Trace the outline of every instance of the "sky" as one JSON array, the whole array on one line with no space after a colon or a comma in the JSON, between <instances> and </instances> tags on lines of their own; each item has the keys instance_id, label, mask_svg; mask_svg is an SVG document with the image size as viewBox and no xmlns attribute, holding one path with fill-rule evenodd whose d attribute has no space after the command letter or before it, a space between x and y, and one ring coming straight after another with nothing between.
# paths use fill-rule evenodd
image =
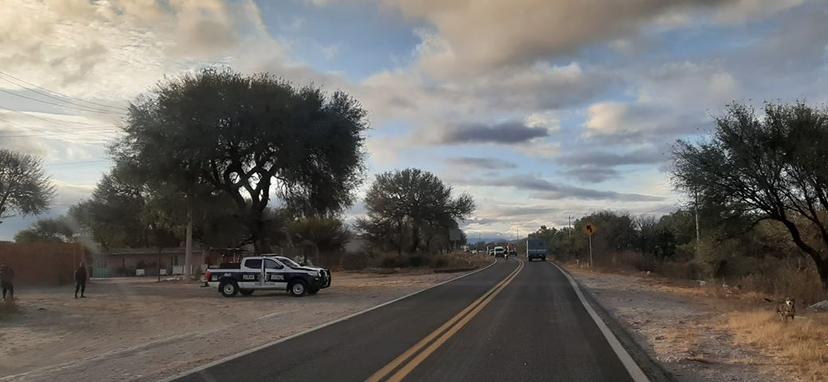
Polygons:
<instances>
[{"instance_id":1,"label":"sky","mask_svg":"<svg viewBox=\"0 0 828 382\"><path fill-rule=\"evenodd\" d=\"M229 68L244 73L271 72L299 85L316 85L330 92L341 90L358 99L367 111L371 127L366 136L367 170L364 186L354 191L360 198L378 172L415 167L433 172L456 190L473 195L478 209L461 225L471 237L505 237L536 230L540 225L563 226L572 218L608 208L636 215L665 215L687 200L671 186L669 172L671 149L677 139L700 140L713 129L713 120L731 102L742 102L761 108L762 103L801 100L820 106L828 101L828 4L823 0L586 0L574 1L552 0L284 0L280 1L154 0L0 0L0 147L39 155L58 192L51 209L40 217L60 216L73 204L88 198L98 180L111 166L106 147L119 137L128 105L163 81L207 67ZM0 240L8 240L39 217L13 217L0 223ZM360 200L345 214L349 219L365 213Z\"/></svg>"}]
</instances>

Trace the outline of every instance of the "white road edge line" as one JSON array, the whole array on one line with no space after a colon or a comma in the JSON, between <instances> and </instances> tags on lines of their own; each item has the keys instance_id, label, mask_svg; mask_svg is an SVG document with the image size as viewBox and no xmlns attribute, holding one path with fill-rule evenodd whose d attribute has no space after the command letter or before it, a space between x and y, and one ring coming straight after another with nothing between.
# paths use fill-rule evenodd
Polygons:
<instances>
[{"instance_id":1,"label":"white road edge line","mask_svg":"<svg viewBox=\"0 0 828 382\"><path fill-rule=\"evenodd\" d=\"M570 276L568 272L556 264L552 263L568 280L580 301L594 321L632 378L636 382L650 382L649 379L616 337L606 324L595 311L589 302L585 298L576 281Z\"/></svg>"},{"instance_id":2,"label":"white road edge line","mask_svg":"<svg viewBox=\"0 0 828 382\"><path fill-rule=\"evenodd\" d=\"M324 328L369 312L438 287L443 285L472 275L487 269L498 263L496 258L492 263L484 267L451 279L444 281L432 286L397 298L349 315L320 325L292 335L234 354L170 377L159 380L162 382L169 382L182 377L199 372L216 365L233 360L266 348L292 339Z\"/></svg>"}]
</instances>

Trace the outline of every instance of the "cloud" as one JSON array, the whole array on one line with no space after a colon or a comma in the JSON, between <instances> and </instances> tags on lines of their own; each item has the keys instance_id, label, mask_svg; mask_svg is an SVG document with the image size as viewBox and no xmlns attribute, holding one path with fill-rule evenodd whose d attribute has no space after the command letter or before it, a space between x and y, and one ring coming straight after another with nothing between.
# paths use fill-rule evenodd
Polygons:
<instances>
[{"instance_id":1,"label":"cloud","mask_svg":"<svg viewBox=\"0 0 828 382\"><path fill-rule=\"evenodd\" d=\"M503 111L509 111L513 120L524 120L525 124L534 123L536 128L542 123L552 132L555 127L555 110L571 106L580 106L618 83L612 75L598 68L588 67L573 62L565 65L538 64L530 67L516 68L504 68L496 73L467 79L453 78L435 81L413 67L380 72L369 77L353 90L372 112L372 116L378 120L409 119L439 130L450 120L456 124L469 121L469 116L475 116L478 120L488 117L492 119L501 118Z\"/></svg>"},{"instance_id":2,"label":"cloud","mask_svg":"<svg viewBox=\"0 0 828 382\"><path fill-rule=\"evenodd\" d=\"M654 202L666 200L664 197L633 193L623 193L611 191L604 191L575 187L561 187L559 190L532 194L531 197L539 199L547 199L551 200L570 199L603 200L608 200L628 202Z\"/></svg>"},{"instance_id":3,"label":"cloud","mask_svg":"<svg viewBox=\"0 0 828 382\"><path fill-rule=\"evenodd\" d=\"M548 112L541 112L533 113L529 115L525 118L525 122L526 126L533 128L545 128L551 133L559 131L561 127L561 123L558 117L555 112L546 111Z\"/></svg>"},{"instance_id":4,"label":"cloud","mask_svg":"<svg viewBox=\"0 0 828 382\"><path fill-rule=\"evenodd\" d=\"M620 177L621 175L618 170L613 167L604 167L589 165L579 166L569 169L564 172L567 175L575 178L583 182L594 183L599 183L611 179Z\"/></svg>"},{"instance_id":5,"label":"cloud","mask_svg":"<svg viewBox=\"0 0 828 382\"><path fill-rule=\"evenodd\" d=\"M89 100L127 100L141 92L164 76L200 67L206 63L218 63L264 57L282 56L284 48L268 34L255 3L251 1L226 2L219 0L190 1L186 0L173 0L166 2L131 0L111 2L59 1L32 2L17 0L4 1L4 11L0 15L0 62L4 72L13 73L22 78L35 79L38 85ZM250 55L247 48L252 45L257 47L257 55Z\"/></svg>"},{"instance_id":6,"label":"cloud","mask_svg":"<svg viewBox=\"0 0 828 382\"><path fill-rule=\"evenodd\" d=\"M655 146L646 146L622 152L616 150L612 151L608 151L600 149L588 151L579 150L561 158L560 163L566 164L572 166L588 165L601 166L610 166L629 165L658 163L668 159L669 153L665 150L660 150Z\"/></svg>"},{"instance_id":7,"label":"cloud","mask_svg":"<svg viewBox=\"0 0 828 382\"><path fill-rule=\"evenodd\" d=\"M589 145L583 145L559 157L556 162L566 167L565 174L584 182L596 183L605 181L609 179L622 177L617 167L636 165L643 165L662 164L670 160L669 145L658 146L650 145L630 149L620 148L612 151L608 151L601 148L594 148Z\"/></svg>"},{"instance_id":8,"label":"cloud","mask_svg":"<svg viewBox=\"0 0 828 382\"><path fill-rule=\"evenodd\" d=\"M526 142L537 138L541 138L548 135L548 130L541 128L532 128L527 126L521 122L511 121L491 125L481 124L467 124L455 127L451 127L444 130L441 136L435 137L433 142L439 144L485 143L490 143L509 144Z\"/></svg>"},{"instance_id":9,"label":"cloud","mask_svg":"<svg viewBox=\"0 0 828 382\"><path fill-rule=\"evenodd\" d=\"M584 124L585 131L583 135L589 141L615 145L626 144L648 144L671 142L677 138L688 134L697 133L710 124L710 113L719 110L726 104L739 97L742 89L741 83L719 62L688 62L684 61L663 64L648 68L631 68L636 74L630 77L627 82L636 84L636 99L632 101L609 101L594 103L587 108L587 118Z\"/></svg>"},{"instance_id":10,"label":"cloud","mask_svg":"<svg viewBox=\"0 0 828 382\"><path fill-rule=\"evenodd\" d=\"M715 16L716 20L723 23L738 24L757 19L761 19L785 10L801 5L806 0L739 0L728 3L717 11Z\"/></svg>"},{"instance_id":11,"label":"cloud","mask_svg":"<svg viewBox=\"0 0 828 382\"><path fill-rule=\"evenodd\" d=\"M515 175L503 177L489 177L482 179L462 179L453 181L457 183L472 184L497 187L511 187L519 190L532 191L531 198L553 200L569 199L584 200L603 200L637 202L649 202L664 201L666 197L633 193L625 193L592 189L567 185L528 175Z\"/></svg>"},{"instance_id":12,"label":"cloud","mask_svg":"<svg viewBox=\"0 0 828 382\"><path fill-rule=\"evenodd\" d=\"M643 0L612 2L597 0L572 1L562 0L517 0L508 2L460 0L386 0L385 3L397 7L405 16L427 22L434 30L421 33L422 42L418 51L418 64L428 73L439 78L449 78L457 76L470 77L510 65L530 65L541 60L572 55L593 44L636 33L645 25L669 11L698 9L702 6L726 3L726 0L681 0L677 1Z\"/></svg>"},{"instance_id":13,"label":"cloud","mask_svg":"<svg viewBox=\"0 0 828 382\"><path fill-rule=\"evenodd\" d=\"M518 167L513 163L495 158L471 157L458 157L446 159L449 164L461 167L472 169L492 170L511 169Z\"/></svg>"}]
</instances>

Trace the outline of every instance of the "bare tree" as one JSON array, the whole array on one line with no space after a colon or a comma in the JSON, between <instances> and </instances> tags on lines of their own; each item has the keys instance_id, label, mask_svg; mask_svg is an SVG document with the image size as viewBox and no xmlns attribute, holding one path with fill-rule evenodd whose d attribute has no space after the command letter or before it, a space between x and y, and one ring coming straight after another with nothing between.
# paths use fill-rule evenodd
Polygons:
<instances>
[{"instance_id":1,"label":"bare tree","mask_svg":"<svg viewBox=\"0 0 828 382\"><path fill-rule=\"evenodd\" d=\"M44 173L40 159L30 154L21 153L0 149L0 219L6 218L18 215L28 215L41 213L48 208L54 194L54 188L48 176Z\"/></svg>"}]
</instances>

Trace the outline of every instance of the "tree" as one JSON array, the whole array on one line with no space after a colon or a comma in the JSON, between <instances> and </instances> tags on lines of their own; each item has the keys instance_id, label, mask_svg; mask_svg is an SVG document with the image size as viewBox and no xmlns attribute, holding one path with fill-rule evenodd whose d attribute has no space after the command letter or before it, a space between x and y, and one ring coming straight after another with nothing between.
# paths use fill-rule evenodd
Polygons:
<instances>
[{"instance_id":1,"label":"tree","mask_svg":"<svg viewBox=\"0 0 828 382\"><path fill-rule=\"evenodd\" d=\"M80 225L88 230L94 240L107 249L126 246L131 247L146 247L150 244L146 225L143 218L148 203L141 191L141 187L131 183L121 174L116 171L112 171L101 179L93 192L91 199L80 203L70 208L69 215L77 221Z\"/></svg>"},{"instance_id":2,"label":"tree","mask_svg":"<svg viewBox=\"0 0 828 382\"><path fill-rule=\"evenodd\" d=\"M148 169L150 173L171 174L177 180L156 176L183 191L191 184L207 185L211 192L225 194L233 201L248 233L247 242L254 243L257 254L271 251L264 212L273 197L279 198L285 207L301 216L328 216L340 212L352 203L354 190L362 181L364 131L367 127L366 114L358 102L340 91L327 96L319 89L311 87L298 88L269 74L245 76L229 71L207 70L161 84L150 96L142 98L130 106L125 138L115 149L117 159Z\"/></svg>"},{"instance_id":3,"label":"tree","mask_svg":"<svg viewBox=\"0 0 828 382\"><path fill-rule=\"evenodd\" d=\"M44 173L40 159L32 155L0 149L0 219L11 217L17 214L28 215L41 213L48 208L54 194L54 188L48 176Z\"/></svg>"},{"instance_id":4,"label":"tree","mask_svg":"<svg viewBox=\"0 0 828 382\"><path fill-rule=\"evenodd\" d=\"M129 247L170 246L177 245L180 227L177 223L183 211L174 196L162 190L148 188L122 167L117 166L101 179L93 192L91 199L80 203L70 208L69 215L89 232L92 238L106 248Z\"/></svg>"},{"instance_id":5,"label":"tree","mask_svg":"<svg viewBox=\"0 0 828 382\"><path fill-rule=\"evenodd\" d=\"M61 217L53 219L41 219L34 223L27 229L19 231L14 237L15 243L42 243L46 242L51 243L67 243L75 241L75 234L77 233L72 224L67 217Z\"/></svg>"},{"instance_id":6,"label":"tree","mask_svg":"<svg viewBox=\"0 0 828 382\"><path fill-rule=\"evenodd\" d=\"M767 103L764 110L765 116L760 119L752 108L738 104L729 105L726 113L716 119L716 129L710 141L696 144L678 140L675 150L673 177L677 187L691 195L698 195L703 201L716 204L731 214L751 217L754 221L773 220L783 224L798 248L810 257L816 266L824 288L828 289L828 165L828 110L818 110L802 103L788 105Z\"/></svg>"},{"instance_id":7,"label":"tree","mask_svg":"<svg viewBox=\"0 0 828 382\"><path fill-rule=\"evenodd\" d=\"M457 220L462 220L475 209L474 201L469 194L463 194L455 198L452 197L452 189L431 173L417 169L406 169L401 171L387 172L377 175L365 198L365 202L368 212L367 217L358 221L358 226L372 238L383 240L389 239L382 234L393 233L396 240L398 254L403 252L406 237L410 238L410 251L414 252L420 249L424 240L427 244L438 234L448 235L448 230L457 227Z\"/></svg>"},{"instance_id":8,"label":"tree","mask_svg":"<svg viewBox=\"0 0 828 382\"><path fill-rule=\"evenodd\" d=\"M290 222L288 226L288 230L296 242L307 240L314 243L320 251L337 251L342 249L345 244L351 237L351 233L340 219L330 218L309 217Z\"/></svg>"}]
</instances>

